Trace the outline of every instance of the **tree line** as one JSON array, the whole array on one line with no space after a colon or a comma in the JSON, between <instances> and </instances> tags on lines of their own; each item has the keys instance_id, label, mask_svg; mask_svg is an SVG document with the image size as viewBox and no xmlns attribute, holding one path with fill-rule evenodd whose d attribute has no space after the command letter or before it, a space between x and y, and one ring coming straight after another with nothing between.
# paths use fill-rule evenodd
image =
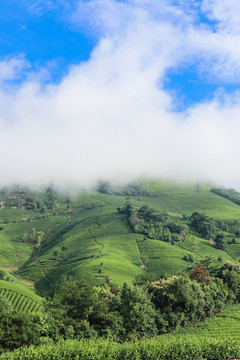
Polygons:
<instances>
[{"instance_id":1,"label":"tree line","mask_svg":"<svg viewBox=\"0 0 240 360\"><path fill-rule=\"evenodd\" d=\"M184 222L181 220L176 220L169 216L166 211L160 211L149 207L146 204L139 208L132 206L131 202L126 202L124 206L117 208L119 213L125 214L127 216L128 222L134 232L142 234L151 239L156 239L175 244L175 242L184 241L184 239L189 232L189 228L190 228L197 232L202 238L214 240L216 248L223 250L225 250L227 246L226 235L223 233L228 231L228 225L220 220L215 220L205 214L197 212L192 213L192 215L188 217L184 216ZM235 232L236 237L240 237L240 229ZM232 243L236 242L236 238L233 236Z\"/></svg>"},{"instance_id":2,"label":"tree line","mask_svg":"<svg viewBox=\"0 0 240 360\"><path fill-rule=\"evenodd\" d=\"M151 274L145 274L137 278L133 287L125 283L122 288L110 283L100 287L92 287L84 281L73 279L62 279L60 283L52 289L52 295L46 302L43 313L31 314L24 314L13 309L2 295L0 299L0 352L11 350L24 345L28 346L32 344L37 345L42 343L70 339L93 338L109 338L115 341L120 342L148 339L160 334L172 331L204 319L217 313L228 304L239 302L240 298L240 266L229 262L221 266L210 261L203 261L197 265L180 274L156 281Z\"/></svg>"},{"instance_id":3,"label":"tree line","mask_svg":"<svg viewBox=\"0 0 240 360\"><path fill-rule=\"evenodd\" d=\"M177 221L173 219L168 215L166 211L161 211L148 207L150 206L144 205L139 208L133 207L129 201L122 207L118 207L118 212L127 215L128 221L134 233L140 233L146 236L151 239L158 239L164 241L173 243L177 241L183 240L187 233L189 228L186 224L182 224Z\"/></svg>"}]
</instances>

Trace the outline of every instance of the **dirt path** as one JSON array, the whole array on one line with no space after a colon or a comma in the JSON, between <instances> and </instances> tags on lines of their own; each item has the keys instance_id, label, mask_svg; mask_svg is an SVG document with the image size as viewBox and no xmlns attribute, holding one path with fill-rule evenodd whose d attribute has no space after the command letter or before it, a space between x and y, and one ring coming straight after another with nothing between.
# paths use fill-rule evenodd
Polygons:
<instances>
[{"instance_id":1,"label":"dirt path","mask_svg":"<svg viewBox=\"0 0 240 360\"><path fill-rule=\"evenodd\" d=\"M101 244L101 243L97 241L97 237L95 236L94 235L94 240L97 245L101 246L101 250L99 250L99 254L100 256L104 256L102 253L104 246L104 244ZM88 228L89 234L91 234L91 230L92 229ZM96 224L99 226L100 226L97 222Z\"/></svg>"},{"instance_id":2,"label":"dirt path","mask_svg":"<svg viewBox=\"0 0 240 360\"><path fill-rule=\"evenodd\" d=\"M100 257L101 256L105 256L102 254L103 248L104 250L104 245L99 242L98 242L96 237L94 237L94 240L96 243L97 244L100 246L101 246L101 250L99 250Z\"/></svg>"},{"instance_id":3,"label":"dirt path","mask_svg":"<svg viewBox=\"0 0 240 360\"><path fill-rule=\"evenodd\" d=\"M135 240L139 251L140 259L140 260L142 264L140 267L146 272L150 271L149 270L147 266L144 262L141 256L141 249L138 241L135 235L133 235L133 236Z\"/></svg>"}]
</instances>

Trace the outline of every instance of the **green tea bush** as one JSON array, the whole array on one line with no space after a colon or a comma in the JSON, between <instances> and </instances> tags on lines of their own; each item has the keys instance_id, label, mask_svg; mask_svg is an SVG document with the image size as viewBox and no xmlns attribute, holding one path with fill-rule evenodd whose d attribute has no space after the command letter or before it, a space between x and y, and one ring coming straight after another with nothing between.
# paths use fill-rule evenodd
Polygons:
<instances>
[{"instance_id":1,"label":"green tea bush","mask_svg":"<svg viewBox=\"0 0 240 360\"><path fill-rule=\"evenodd\" d=\"M97 339L75 341L73 340L62 341L56 344L48 343L38 347L21 348L12 353L5 353L0 356L0 360L74 360L157 360L224 360L232 358L236 358L240 356L240 343L233 340L218 339L210 339L203 341L194 337L187 337L175 339L166 336L140 343L126 343L120 344L107 340Z\"/></svg>"}]
</instances>

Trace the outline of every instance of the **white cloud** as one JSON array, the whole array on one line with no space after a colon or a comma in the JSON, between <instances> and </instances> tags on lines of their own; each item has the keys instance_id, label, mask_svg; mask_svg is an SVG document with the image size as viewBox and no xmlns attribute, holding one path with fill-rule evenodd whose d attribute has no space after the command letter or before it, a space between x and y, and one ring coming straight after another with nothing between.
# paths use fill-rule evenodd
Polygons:
<instances>
[{"instance_id":1,"label":"white cloud","mask_svg":"<svg viewBox=\"0 0 240 360\"><path fill-rule=\"evenodd\" d=\"M19 78L21 78L24 71L29 68L30 65L26 60L23 55L18 55L20 56L5 58L4 60L0 61L0 83L1 83L8 80L13 80Z\"/></svg>"},{"instance_id":2,"label":"white cloud","mask_svg":"<svg viewBox=\"0 0 240 360\"><path fill-rule=\"evenodd\" d=\"M36 16L41 16L45 14L46 13L52 12L57 13L64 13L66 16L66 12L71 11L72 9L76 4L78 0L21 0L22 2L22 6L24 6L28 11L30 13Z\"/></svg>"},{"instance_id":3,"label":"white cloud","mask_svg":"<svg viewBox=\"0 0 240 360\"><path fill-rule=\"evenodd\" d=\"M202 10L206 12L210 19L218 22L217 26L219 30L225 30L229 32L240 33L240 25L239 21L240 13L240 4L238 0L230 0L226 1L218 0L202 0Z\"/></svg>"},{"instance_id":4,"label":"white cloud","mask_svg":"<svg viewBox=\"0 0 240 360\"><path fill-rule=\"evenodd\" d=\"M150 39L159 53L168 46L167 42L169 32L175 32L176 45L171 50L171 56L178 67L185 63L198 63L199 72L202 77L209 81L218 82L238 83L240 76L240 58L239 37L240 27L239 23L240 7L238 0L232 0L225 2L219 0L183 1L164 0L160 2L156 0L149 1L145 0L129 0L122 2L111 0L95 0L87 1L80 0L77 7L69 18L83 30L87 30L98 36L112 39L116 43L133 33L142 46L146 46L146 42ZM203 13L216 22L215 26L200 22L200 8ZM141 41L141 31L145 32ZM144 35L149 33L149 39ZM173 66L172 61L168 66ZM153 58L152 53L149 54Z\"/></svg>"},{"instance_id":5,"label":"white cloud","mask_svg":"<svg viewBox=\"0 0 240 360\"><path fill-rule=\"evenodd\" d=\"M219 79L223 73L225 79L238 74L238 51L233 47L237 39L224 32L214 32L208 27L195 24L195 15L189 10L185 16L180 4L177 9L169 1L159 2L153 1L151 8L148 2L141 0L123 3L106 0L93 0L86 4L81 2L78 9L81 14L84 5L92 16L94 26L101 27L101 38L89 61L73 67L59 85L42 85L40 81L32 77L23 83L15 93L10 93L2 88L0 95L0 105L1 183L16 182L32 183L55 182L59 184L70 183L86 184L101 178L130 179L144 174L151 176L169 176L181 179L209 179L236 187L240 182L240 169L238 169L238 135L240 131L240 96L237 91L232 98L223 93L217 92L213 101L196 105L181 113L173 113L171 105L172 99L162 86L166 72L169 68L196 61L202 62L201 71L208 73L207 65L215 70L214 76ZM171 18L178 19L176 23ZM231 70L230 64L235 65Z\"/></svg>"}]
</instances>

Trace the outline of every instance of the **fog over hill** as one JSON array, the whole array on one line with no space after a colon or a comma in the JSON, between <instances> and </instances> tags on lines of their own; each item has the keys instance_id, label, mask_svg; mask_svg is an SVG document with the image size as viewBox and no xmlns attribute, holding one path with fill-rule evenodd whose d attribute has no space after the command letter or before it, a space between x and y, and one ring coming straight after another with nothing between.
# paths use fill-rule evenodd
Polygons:
<instances>
[{"instance_id":1,"label":"fog over hill","mask_svg":"<svg viewBox=\"0 0 240 360\"><path fill-rule=\"evenodd\" d=\"M240 94L237 88L229 94L223 87L227 84L237 84L240 73L239 25L235 18L239 19L240 5L236 0L227 4L217 0L189 2L166 1L137 1L91 0L87 2L76 0L74 12L67 12L66 21L78 31L83 31L98 39L89 59L71 67L57 84L49 80L52 64L37 71L31 70L31 64L23 54L2 59L0 63L0 120L1 174L0 185L11 183L39 184L53 182L57 184L75 184L86 185L102 178L130 180L140 176L165 177L183 180L209 180L238 188L240 183L240 169L238 165L240 122ZM217 89L211 96L181 109L175 105L183 101L175 89L166 89L169 71L193 67L203 82L217 85Z\"/></svg>"}]
</instances>

